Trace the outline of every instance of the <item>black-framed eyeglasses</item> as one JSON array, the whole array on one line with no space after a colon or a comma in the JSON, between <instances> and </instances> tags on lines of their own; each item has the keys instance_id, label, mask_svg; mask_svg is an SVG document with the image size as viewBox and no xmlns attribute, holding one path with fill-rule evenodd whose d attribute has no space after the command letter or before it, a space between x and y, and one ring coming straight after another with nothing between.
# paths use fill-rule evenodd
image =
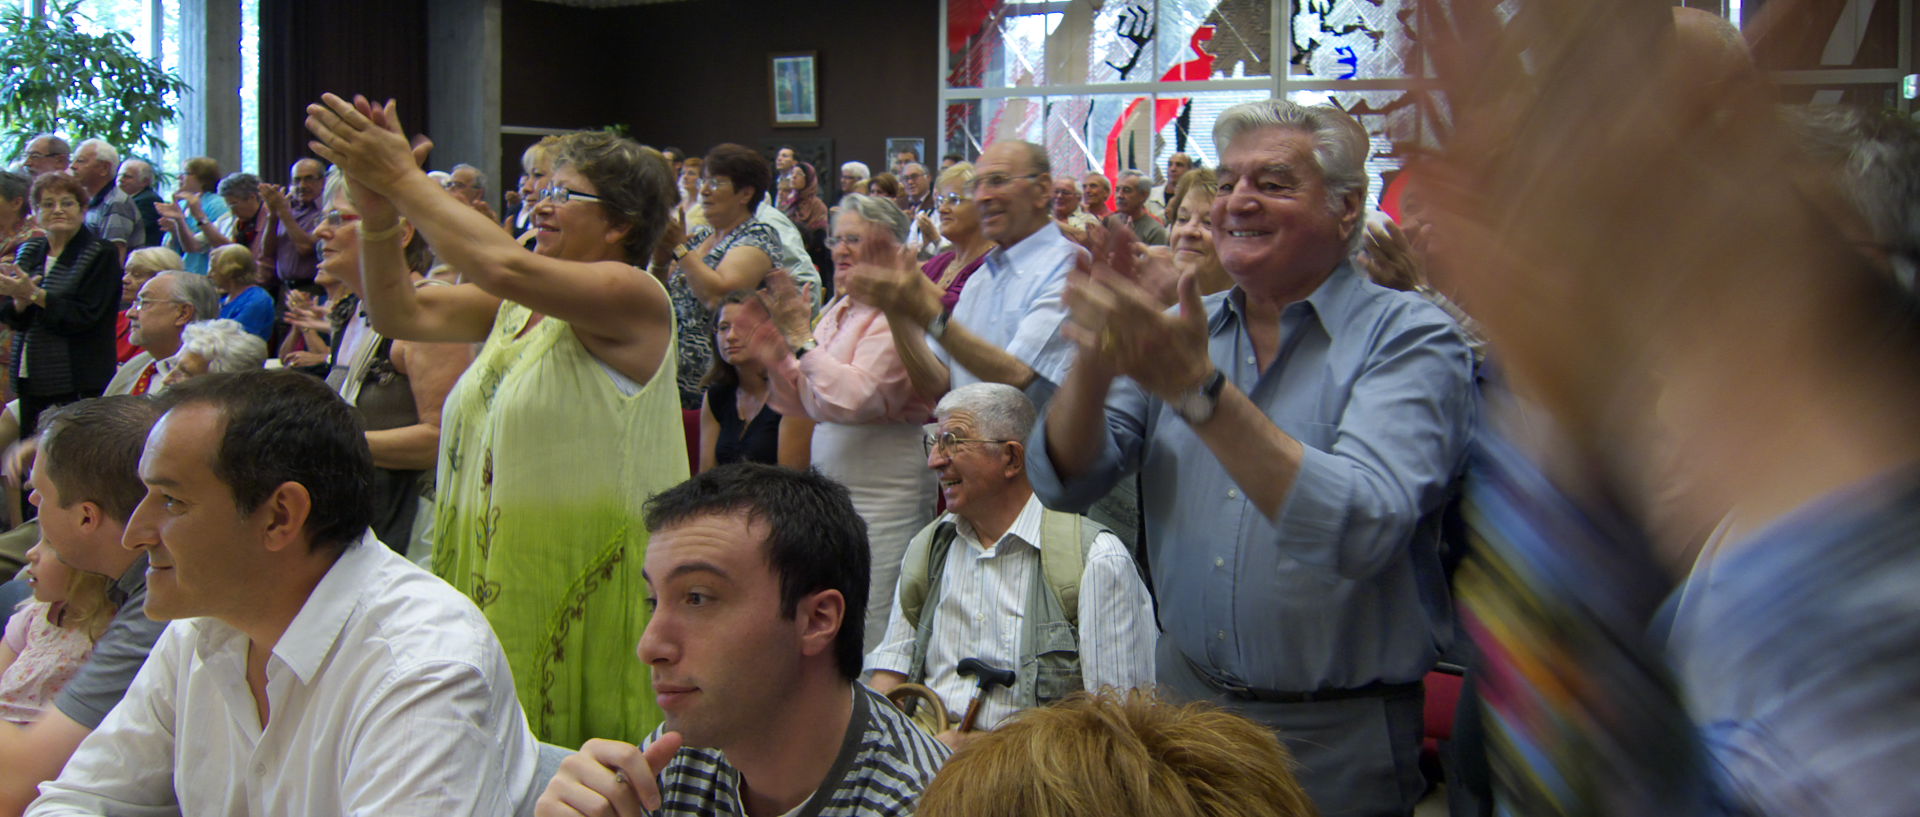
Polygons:
<instances>
[{"instance_id":1,"label":"black-framed eyeglasses","mask_svg":"<svg viewBox=\"0 0 1920 817\"><path fill-rule=\"evenodd\" d=\"M306 174L302 175L297 175L293 177L293 182L297 184L307 182L319 182L324 180L324 176L311 174Z\"/></svg>"},{"instance_id":2,"label":"black-framed eyeglasses","mask_svg":"<svg viewBox=\"0 0 1920 817\"><path fill-rule=\"evenodd\" d=\"M976 443L1007 444L1018 441L1008 440L960 437L951 431L936 431L937 427L931 427L923 437L923 448L926 455L930 456L937 450L949 456L960 445Z\"/></svg>"},{"instance_id":3,"label":"black-framed eyeglasses","mask_svg":"<svg viewBox=\"0 0 1920 817\"><path fill-rule=\"evenodd\" d=\"M1042 174L1034 173L1015 176L1001 173L996 173L985 175L977 176L969 182L967 188L970 193L976 195L983 190L997 190L1002 189L1017 180L1029 180L1038 178Z\"/></svg>"},{"instance_id":4,"label":"black-framed eyeglasses","mask_svg":"<svg viewBox=\"0 0 1920 817\"><path fill-rule=\"evenodd\" d=\"M562 185L555 184L549 186L542 191L541 198L545 200L550 200L563 205L574 199L596 203L604 201L602 197L573 190Z\"/></svg>"}]
</instances>

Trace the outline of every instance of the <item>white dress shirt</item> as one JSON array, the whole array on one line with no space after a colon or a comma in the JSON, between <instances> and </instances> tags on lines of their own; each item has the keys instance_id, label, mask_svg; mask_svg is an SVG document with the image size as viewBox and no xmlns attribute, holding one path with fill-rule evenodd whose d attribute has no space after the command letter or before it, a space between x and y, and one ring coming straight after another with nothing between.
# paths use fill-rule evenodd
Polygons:
<instances>
[{"instance_id":1,"label":"white dress shirt","mask_svg":"<svg viewBox=\"0 0 1920 817\"><path fill-rule=\"evenodd\" d=\"M1023 362L1054 387L1062 383L1074 357L1074 346L1058 331L1068 315L1063 296L1068 274L1083 250L1067 238L1056 223L1049 220L1043 227L1009 248L995 247L967 282L953 310L952 320ZM951 389L982 381L977 376L954 363L951 354L930 338L931 349L950 370Z\"/></svg>"},{"instance_id":2,"label":"white dress shirt","mask_svg":"<svg viewBox=\"0 0 1920 817\"><path fill-rule=\"evenodd\" d=\"M273 649L266 668L270 719L263 731L245 674L249 638L211 617L176 621L162 636L122 701L81 745L58 779L47 784L27 813L36 817L59 815L396 815L448 817L516 814L530 797L537 754L503 652L478 608L451 586L409 562L369 534L347 549L314 590Z\"/></svg>"},{"instance_id":3,"label":"white dress shirt","mask_svg":"<svg viewBox=\"0 0 1920 817\"><path fill-rule=\"evenodd\" d=\"M1025 605L1032 581L1044 581L1038 545L1042 527L1042 505L1031 496L1014 523L991 549L982 546L967 521L955 517L957 534L948 553L938 598L927 598L921 615L933 615L933 631L927 650L924 684L935 690L951 711L962 712L978 690L977 680L956 674L958 661L973 656L1003 668L1018 669ZM1155 681L1154 647L1158 635L1150 598L1131 556L1115 536L1102 532L1089 551L1080 581L1077 622L1083 687L1093 692L1107 685L1123 689L1152 687ZM866 660L866 669L909 673L916 630L907 624L896 592L884 641ZM997 687L982 701L977 728L992 728L1018 710L1011 689Z\"/></svg>"}]
</instances>

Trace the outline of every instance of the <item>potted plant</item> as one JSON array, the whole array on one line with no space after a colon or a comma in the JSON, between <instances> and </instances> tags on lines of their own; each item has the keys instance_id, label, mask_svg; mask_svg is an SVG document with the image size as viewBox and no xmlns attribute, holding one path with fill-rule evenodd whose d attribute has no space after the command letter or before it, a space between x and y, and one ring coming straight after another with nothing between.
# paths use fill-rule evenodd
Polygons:
<instances>
[{"instance_id":1,"label":"potted plant","mask_svg":"<svg viewBox=\"0 0 1920 817\"><path fill-rule=\"evenodd\" d=\"M167 147L159 129L178 115L174 105L188 86L177 74L164 71L133 49L131 36L124 32L88 34L78 28L80 0L51 3L43 16L24 11L19 4L8 4L0 14L0 66L0 135L8 147L7 155L18 155L28 140L38 133L62 132L75 141L98 137L128 153L141 146L162 150Z\"/></svg>"}]
</instances>

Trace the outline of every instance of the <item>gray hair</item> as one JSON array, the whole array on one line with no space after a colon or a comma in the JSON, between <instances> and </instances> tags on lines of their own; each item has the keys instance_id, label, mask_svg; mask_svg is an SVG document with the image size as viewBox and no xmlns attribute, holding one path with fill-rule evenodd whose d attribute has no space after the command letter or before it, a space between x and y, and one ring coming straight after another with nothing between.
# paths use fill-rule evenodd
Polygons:
<instances>
[{"instance_id":1,"label":"gray hair","mask_svg":"<svg viewBox=\"0 0 1920 817\"><path fill-rule=\"evenodd\" d=\"M247 332L243 325L233 319L216 319L191 322L182 331L182 345L175 358L191 353L198 354L207 364L209 373L241 372L262 369L267 356L266 342L258 336Z\"/></svg>"},{"instance_id":2,"label":"gray hair","mask_svg":"<svg viewBox=\"0 0 1920 817\"><path fill-rule=\"evenodd\" d=\"M8 171L0 172L0 200L8 200L25 199L28 194L29 182L25 175Z\"/></svg>"},{"instance_id":3,"label":"gray hair","mask_svg":"<svg viewBox=\"0 0 1920 817\"><path fill-rule=\"evenodd\" d=\"M182 270L172 270L158 274L155 279L164 278L170 281L173 287L176 300L189 306L193 311L193 321L211 320L218 315L220 307L220 293L207 276Z\"/></svg>"},{"instance_id":4,"label":"gray hair","mask_svg":"<svg viewBox=\"0 0 1920 817\"><path fill-rule=\"evenodd\" d=\"M328 168L324 179L322 193L318 203L323 211L329 208L334 200L345 193L346 178L336 165Z\"/></svg>"},{"instance_id":5,"label":"gray hair","mask_svg":"<svg viewBox=\"0 0 1920 817\"><path fill-rule=\"evenodd\" d=\"M477 167L466 163L458 163L451 170L452 173L456 173L463 169L468 169L473 171L475 175L474 186L479 189L484 190L488 180L486 174Z\"/></svg>"},{"instance_id":6,"label":"gray hair","mask_svg":"<svg viewBox=\"0 0 1920 817\"><path fill-rule=\"evenodd\" d=\"M1023 140L1014 140L1014 144L1021 146L1026 154L1027 159L1035 174L1042 174L1051 175L1051 163L1045 148L1041 145Z\"/></svg>"},{"instance_id":7,"label":"gray hair","mask_svg":"<svg viewBox=\"0 0 1920 817\"><path fill-rule=\"evenodd\" d=\"M119 168L122 173L130 166L135 168L145 183L150 186L155 182L155 172L150 162L136 157L130 157L121 162Z\"/></svg>"},{"instance_id":8,"label":"gray hair","mask_svg":"<svg viewBox=\"0 0 1920 817\"><path fill-rule=\"evenodd\" d=\"M48 140L51 147L56 147L59 153L71 156L72 148L64 138L51 133L42 133L34 136L26 143L29 152L33 144L42 140Z\"/></svg>"},{"instance_id":9,"label":"gray hair","mask_svg":"<svg viewBox=\"0 0 1920 817\"><path fill-rule=\"evenodd\" d=\"M1787 108L1785 117L1803 148L1834 171L1836 179L1872 231L1874 241L1882 245L1900 282L1910 290L1914 287L1915 266L1920 264L1920 128L1903 118L1844 106L1809 105Z\"/></svg>"},{"instance_id":10,"label":"gray hair","mask_svg":"<svg viewBox=\"0 0 1920 817\"><path fill-rule=\"evenodd\" d=\"M261 183L259 177L250 173L236 172L222 179L218 185L216 192L220 196L235 195L241 195L253 197L259 197L259 187Z\"/></svg>"},{"instance_id":11,"label":"gray hair","mask_svg":"<svg viewBox=\"0 0 1920 817\"><path fill-rule=\"evenodd\" d=\"M1323 178L1332 212L1337 216L1346 214L1346 197L1358 193L1362 209L1370 185L1364 164L1370 148L1369 139L1363 127L1346 112L1331 106L1304 106L1280 98L1238 104L1224 111L1215 122L1213 134L1216 147L1223 155L1235 139L1253 131L1274 126L1310 133L1313 143L1313 157ZM1357 251L1364 236L1364 219L1356 221L1349 239L1349 253Z\"/></svg>"},{"instance_id":12,"label":"gray hair","mask_svg":"<svg viewBox=\"0 0 1920 817\"><path fill-rule=\"evenodd\" d=\"M884 228L891 232L896 241L904 242L908 234L910 223L905 213L889 199L864 194L852 193L842 198L839 206L842 213L852 213L869 222Z\"/></svg>"},{"instance_id":13,"label":"gray hair","mask_svg":"<svg viewBox=\"0 0 1920 817\"><path fill-rule=\"evenodd\" d=\"M118 150L112 145L104 140L96 138L92 138L81 142L74 150L76 154L90 147L94 148L96 158L103 159L118 168L120 159Z\"/></svg>"},{"instance_id":14,"label":"gray hair","mask_svg":"<svg viewBox=\"0 0 1920 817\"><path fill-rule=\"evenodd\" d=\"M1117 181L1123 183L1129 179L1137 179L1143 181L1147 181L1147 176L1142 171L1135 169L1130 169L1119 172Z\"/></svg>"},{"instance_id":15,"label":"gray hair","mask_svg":"<svg viewBox=\"0 0 1920 817\"><path fill-rule=\"evenodd\" d=\"M871 177L871 172L869 168L865 163L857 161L849 161L842 164L840 169L842 173L850 173L858 179L864 180Z\"/></svg>"},{"instance_id":16,"label":"gray hair","mask_svg":"<svg viewBox=\"0 0 1920 817\"><path fill-rule=\"evenodd\" d=\"M982 382L965 385L952 390L942 397L935 408L934 414L937 419L945 419L958 410L971 415L975 434L988 439L1024 441L1031 432L1037 420L1038 412L1031 400L1019 389L1006 384Z\"/></svg>"}]
</instances>

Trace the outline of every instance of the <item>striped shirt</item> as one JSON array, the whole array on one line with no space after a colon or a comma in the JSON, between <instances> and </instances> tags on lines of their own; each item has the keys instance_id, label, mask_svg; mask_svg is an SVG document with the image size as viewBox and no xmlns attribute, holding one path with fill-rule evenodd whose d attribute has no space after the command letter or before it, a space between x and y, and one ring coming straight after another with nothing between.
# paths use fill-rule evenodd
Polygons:
<instances>
[{"instance_id":1,"label":"striped shirt","mask_svg":"<svg viewBox=\"0 0 1920 817\"><path fill-rule=\"evenodd\" d=\"M955 539L947 554L939 598L927 598L922 615L934 615L926 657L926 678L908 678L933 688L950 709L961 710L977 692L978 682L955 672L959 661L974 656L1000 667L1019 667L1023 626L1031 581L1045 581L1041 564L1042 504L1031 496L1012 525L991 549L983 546L967 522L957 519ZM1082 685L1091 692L1106 687L1151 689L1155 681L1154 648L1158 634L1150 597L1130 554L1113 534L1100 533L1089 550L1081 577L1077 617ZM883 641L867 658L866 669L909 674L916 630L908 624L896 593ZM983 698L977 721L980 728L991 729L1019 710L1014 690L997 686Z\"/></svg>"},{"instance_id":2,"label":"striped shirt","mask_svg":"<svg viewBox=\"0 0 1920 817\"><path fill-rule=\"evenodd\" d=\"M880 695L864 685L855 684L852 721L835 762L817 790L791 817L876 817L911 814L921 794L950 752ZM682 747L659 776L663 802L659 817L722 815L747 815L741 795L742 776L717 749ZM649 744L666 731L664 726L647 739Z\"/></svg>"}]
</instances>

